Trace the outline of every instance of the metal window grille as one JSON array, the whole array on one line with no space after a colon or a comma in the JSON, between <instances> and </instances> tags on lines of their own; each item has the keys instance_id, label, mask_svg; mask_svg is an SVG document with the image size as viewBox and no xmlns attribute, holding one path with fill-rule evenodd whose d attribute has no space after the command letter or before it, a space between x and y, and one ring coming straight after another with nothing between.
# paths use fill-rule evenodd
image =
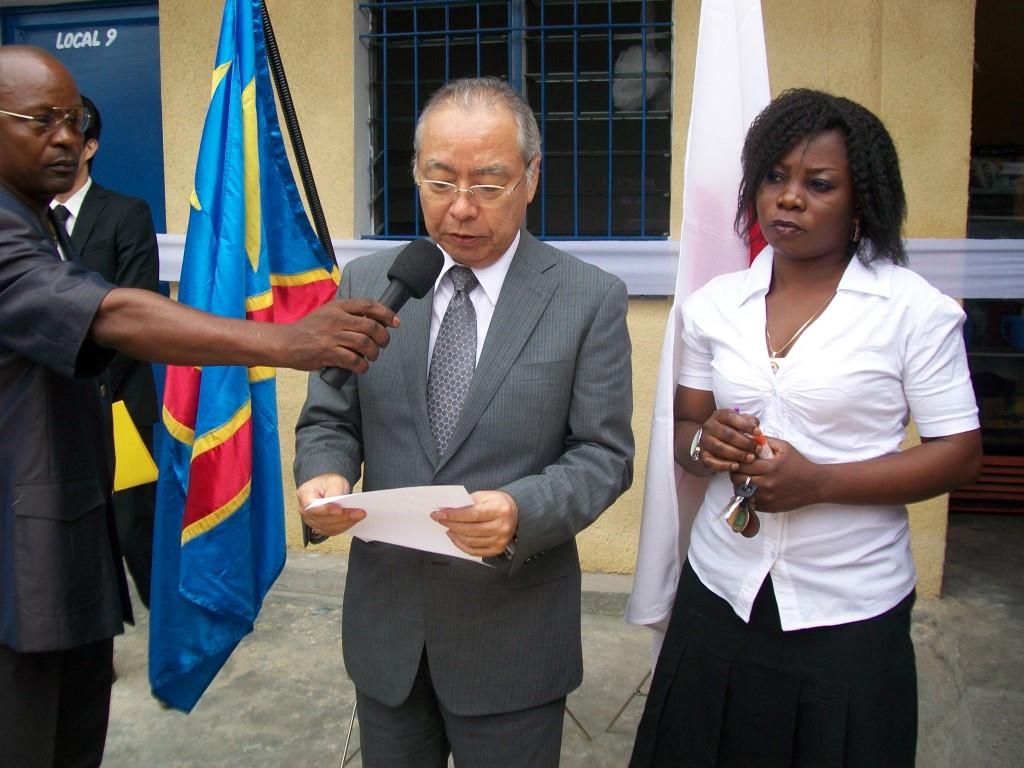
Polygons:
<instances>
[{"instance_id":1,"label":"metal window grille","mask_svg":"<svg viewBox=\"0 0 1024 768\"><path fill-rule=\"evenodd\" d=\"M538 195L528 210L528 229L546 239L659 239L668 237L671 153L671 71L672 0L380 0L359 3L367 32L360 36L369 53L369 108L371 236L399 238L424 235L411 169L414 123L429 94L453 78L488 75L504 78L528 99L537 117L543 140L543 161Z\"/></svg>"}]
</instances>

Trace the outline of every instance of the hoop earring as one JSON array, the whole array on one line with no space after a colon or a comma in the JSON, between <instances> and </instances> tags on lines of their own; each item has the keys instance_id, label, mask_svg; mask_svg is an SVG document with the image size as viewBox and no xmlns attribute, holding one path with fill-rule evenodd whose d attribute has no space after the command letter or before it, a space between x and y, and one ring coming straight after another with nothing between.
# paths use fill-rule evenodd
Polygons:
<instances>
[{"instance_id":1,"label":"hoop earring","mask_svg":"<svg viewBox=\"0 0 1024 768\"><path fill-rule=\"evenodd\" d=\"M854 243L858 243L860 239L861 235L860 225L859 221L854 221L853 228L851 236L851 241Z\"/></svg>"}]
</instances>

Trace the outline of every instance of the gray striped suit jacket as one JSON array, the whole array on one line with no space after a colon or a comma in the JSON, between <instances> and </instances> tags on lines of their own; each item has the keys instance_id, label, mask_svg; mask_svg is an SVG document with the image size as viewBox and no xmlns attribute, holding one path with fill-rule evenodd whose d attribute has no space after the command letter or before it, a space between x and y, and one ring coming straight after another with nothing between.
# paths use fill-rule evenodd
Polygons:
<instances>
[{"instance_id":1,"label":"gray striped suit jacket","mask_svg":"<svg viewBox=\"0 0 1024 768\"><path fill-rule=\"evenodd\" d=\"M387 705L398 706L409 693L424 646L436 692L445 708L464 716L516 711L554 700L576 688L583 678L580 627L580 567L574 536L592 522L631 484L633 454L630 343L626 324L627 292L622 281L523 233L498 299L467 399L446 455L436 455L427 416L426 383L431 296L407 304L389 345L366 374L351 377L339 392L311 374L306 402L297 427L296 483L332 471L355 483L363 469L363 490L434 484L463 484L469 491L499 489L510 493L520 508L515 558L493 567L383 544L353 540L343 607L343 647L347 670L359 690ZM396 248L356 260L345 269L340 296L379 296L387 285L386 272L398 252Z\"/></svg>"}]
</instances>

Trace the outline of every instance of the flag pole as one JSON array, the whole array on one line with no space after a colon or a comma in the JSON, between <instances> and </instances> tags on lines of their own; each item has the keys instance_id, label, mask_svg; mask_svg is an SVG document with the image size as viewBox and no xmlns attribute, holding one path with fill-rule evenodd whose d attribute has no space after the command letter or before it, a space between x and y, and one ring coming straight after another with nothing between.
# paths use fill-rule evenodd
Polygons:
<instances>
[{"instance_id":1,"label":"flag pole","mask_svg":"<svg viewBox=\"0 0 1024 768\"><path fill-rule=\"evenodd\" d=\"M333 259L335 256L330 236L306 150L274 33L265 0L261 0L260 4L268 63L292 147L303 188L310 210L316 234L326 254Z\"/></svg>"},{"instance_id":2,"label":"flag pole","mask_svg":"<svg viewBox=\"0 0 1024 768\"><path fill-rule=\"evenodd\" d=\"M295 159L317 237L325 253L334 261L335 255L325 216L321 204L291 96L289 87L265 0L261 0L260 5L268 64L292 146ZM303 546L307 547L310 543L318 544L326 540L327 536L315 533L303 520L302 525Z\"/></svg>"}]
</instances>

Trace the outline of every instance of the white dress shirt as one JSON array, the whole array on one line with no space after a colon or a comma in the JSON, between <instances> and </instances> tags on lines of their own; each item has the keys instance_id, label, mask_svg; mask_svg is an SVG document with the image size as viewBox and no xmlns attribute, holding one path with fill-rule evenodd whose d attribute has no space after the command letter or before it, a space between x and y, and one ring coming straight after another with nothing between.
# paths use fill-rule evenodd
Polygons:
<instances>
[{"instance_id":1,"label":"white dress shirt","mask_svg":"<svg viewBox=\"0 0 1024 768\"><path fill-rule=\"evenodd\" d=\"M856 257L850 261L830 306L800 336L773 375L765 342L765 300L772 274L773 253L766 247L748 270L718 277L690 296L683 305L681 385L714 392L717 408L735 408L758 417L765 435L786 440L813 463L837 463L871 459L898 451L911 414L922 437L939 437L978 429L979 424L961 330L965 317L961 307L912 271L879 261L867 268ZM725 519L715 519L733 493L727 472L714 475L692 530L688 559L704 585L727 601L744 621L749 621L752 605L766 575L771 574L783 630L840 624L874 617L895 606L916 584L906 507L900 504L869 506L818 504L788 512L760 514L761 531L750 540L732 531Z\"/></svg>"},{"instance_id":2,"label":"white dress shirt","mask_svg":"<svg viewBox=\"0 0 1024 768\"><path fill-rule=\"evenodd\" d=\"M477 345L476 360L480 356L499 295L512 260L520 241L521 235L517 232L510 246L496 262L486 267L471 269L479 283L470 292L469 296L475 310L477 321ZM454 286L448 275L450 268L459 264L442 248L444 263L439 277L436 282L433 297L432 314L427 364L428 368L442 320L455 291Z\"/></svg>"},{"instance_id":3,"label":"white dress shirt","mask_svg":"<svg viewBox=\"0 0 1024 768\"><path fill-rule=\"evenodd\" d=\"M79 216L84 199L90 188L92 183L91 177L88 177L84 185L78 190L64 203L60 203L55 199L50 201L50 208L53 209L58 205L62 205L68 210L70 215L65 224L68 235L72 234L76 222Z\"/></svg>"}]
</instances>

